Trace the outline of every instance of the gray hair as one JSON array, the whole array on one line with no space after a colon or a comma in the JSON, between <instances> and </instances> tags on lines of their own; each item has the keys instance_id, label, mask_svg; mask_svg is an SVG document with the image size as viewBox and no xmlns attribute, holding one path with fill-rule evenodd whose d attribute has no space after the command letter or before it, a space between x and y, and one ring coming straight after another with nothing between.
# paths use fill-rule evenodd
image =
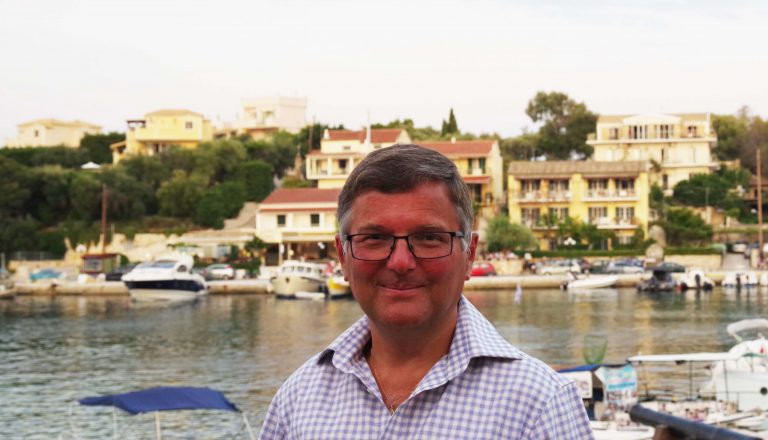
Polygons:
<instances>
[{"instance_id":1,"label":"gray hair","mask_svg":"<svg viewBox=\"0 0 768 440\"><path fill-rule=\"evenodd\" d=\"M348 228L351 218L353 201L360 195L369 191L377 191L390 194L406 192L426 183L444 183L455 206L460 228L464 235L462 241L464 250L467 250L471 237L473 221L473 206L469 190L453 162L442 154L434 150L411 144L399 144L371 152L357 165L348 178L339 196L337 212L341 236L349 232Z\"/></svg>"}]
</instances>

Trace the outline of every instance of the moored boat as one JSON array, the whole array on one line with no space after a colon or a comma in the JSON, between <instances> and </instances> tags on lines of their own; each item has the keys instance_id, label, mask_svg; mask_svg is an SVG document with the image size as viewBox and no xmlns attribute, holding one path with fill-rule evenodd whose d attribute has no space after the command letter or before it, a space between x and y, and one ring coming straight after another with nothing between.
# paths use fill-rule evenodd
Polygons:
<instances>
[{"instance_id":1,"label":"moored boat","mask_svg":"<svg viewBox=\"0 0 768 440\"><path fill-rule=\"evenodd\" d=\"M618 276L614 275L576 275L569 272L568 276L568 280L564 283L564 287L569 290L583 290L605 288L613 286L618 280Z\"/></svg>"},{"instance_id":2,"label":"moored boat","mask_svg":"<svg viewBox=\"0 0 768 440\"><path fill-rule=\"evenodd\" d=\"M283 299L296 299L296 292L317 292L324 293L327 288L326 284L327 278L326 272L328 267L327 264L322 263L306 262L291 260L287 260L279 268L277 273L270 280L276 297Z\"/></svg>"},{"instance_id":3,"label":"moored boat","mask_svg":"<svg viewBox=\"0 0 768 440\"><path fill-rule=\"evenodd\" d=\"M188 301L195 300L208 294L206 283L202 276L191 271L194 262L191 256L183 254L176 256L166 256L157 260L140 264L123 276L122 280L128 289L131 298L135 301Z\"/></svg>"},{"instance_id":4,"label":"moored boat","mask_svg":"<svg viewBox=\"0 0 768 440\"><path fill-rule=\"evenodd\" d=\"M662 268L657 268L652 271L652 273L650 277L641 281L637 285L638 292L651 292L653 293L674 291L676 287L676 282L672 276L670 271Z\"/></svg>"},{"instance_id":5,"label":"moored boat","mask_svg":"<svg viewBox=\"0 0 768 440\"><path fill-rule=\"evenodd\" d=\"M678 285L681 291L685 291L689 289L698 290L712 290L714 286L714 282L709 278L705 274L701 269L692 268L686 271L684 275L680 279Z\"/></svg>"},{"instance_id":6,"label":"moored boat","mask_svg":"<svg viewBox=\"0 0 768 440\"><path fill-rule=\"evenodd\" d=\"M349 283L344 277L345 276L338 274L334 274L336 275L329 276L326 283L327 290L329 294L330 299L337 299L351 297L352 293Z\"/></svg>"}]
</instances>

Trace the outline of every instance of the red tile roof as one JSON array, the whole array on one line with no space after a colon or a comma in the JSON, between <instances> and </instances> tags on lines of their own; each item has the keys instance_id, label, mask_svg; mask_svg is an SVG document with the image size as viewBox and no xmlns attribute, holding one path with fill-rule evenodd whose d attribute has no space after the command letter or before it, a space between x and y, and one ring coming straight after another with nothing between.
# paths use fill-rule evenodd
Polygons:
<instances>
[{"instance_id":1,"label":"red tile roof","mask_svg":"<svg viewBox=\"0 0 768 440\"><path fill-rule=\"evenodd\" d=\"M312 188L278 188L273 191L265 200L261 202L261 206L272 204L297 203L320 203L337 202L341 188L326 189Z\"/></svg>"},{"instance_id":2,"label":"red tile roof","mask_svg":"<svg viewBox=\"0 0 768 440\"><path fill-rule=\"evenodd\" d=\"M463 179L466 183L473 183L477 184L479 183L481 184L490 182L490 176L464 176Z\"/></svg>"},{"instance_id":3,"label":"red tile roof","mask_svg":"<svg viewBox=\"0 0 768 440\"><path fill-rule=\"evenodd\" d=\"M394 143L404 130L400 129L371 129L371 143ZM366 130L355 131L347 130L328 130L328 140L333 141L356 140L360 142L364 142L366 135Z\"/></svg>"},{"instance_id":4,"label":"red tile roof","mask_svg":"<svg viewBox=\"0 0 768 440\"><path fill-rule=\"evenodd\" d=\"M486 156L490 154L493 144L497 141L491 140L475 140L471 141L457 141L453 142L449 141L424 141L417 143L421 146L435 150L447 156Z\"/></svg>"}]
</instances>

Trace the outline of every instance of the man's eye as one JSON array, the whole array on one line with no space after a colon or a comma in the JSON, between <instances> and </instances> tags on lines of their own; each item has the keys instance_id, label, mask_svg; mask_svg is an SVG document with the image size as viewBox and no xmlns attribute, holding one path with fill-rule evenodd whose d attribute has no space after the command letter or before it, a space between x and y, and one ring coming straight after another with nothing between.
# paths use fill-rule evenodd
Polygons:
<instances>
[{"instance_id":1,"label":"man's eye","mask_svg":"<svg viewBox=\"0 0 768 440\"><path fill-rule=\"evenodd\" d=\"M384 234L366 234L368 235L361 236L361 241L366 242L387 241L388 241L389 237L388 235Z\"/></svg>"}]
</instances>

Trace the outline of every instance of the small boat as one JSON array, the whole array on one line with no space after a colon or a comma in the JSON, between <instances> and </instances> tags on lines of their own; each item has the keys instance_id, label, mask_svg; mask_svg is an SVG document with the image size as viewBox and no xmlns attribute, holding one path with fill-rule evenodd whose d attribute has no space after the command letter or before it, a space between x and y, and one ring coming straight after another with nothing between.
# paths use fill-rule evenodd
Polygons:
<instances>
[{"instance_id":1,"label":"small boat","mask_svg":"<svg viewBox=\"0 0 768 440\"><path fill-rule=\"evenodd\" d=\"M172 256L166 256L157 260L140 264L123 276L122 280L128 289L131 298L135 301L163 301L167 302L180 301L193 301L208 294L207 287L204 279L201 275L191 272L194 262L191 256L184 254Z\"/></svg>"},{"instance_id":2,"label":"small boat","mask_svg":"<svg viewBox=\"0 0 768 440\"><path fill-rule=\"evenodd\" d=\"M279 268L277 274L270 278L270 281L277 298L286 299L296 299L296 292L316 292L325 293L326 286L328 265L323 263L304 262L292 260L287 260Z\"/></svg>"},{"instance_id":3,"label":"small boat","mask_svg":"<svg viewBox=\"0 0 768 440\"><path fill-rule=\"evenodd\" d=\"M570 290L583 290L605 288L613 286L618 280L618 276L614 275L580 275L569 272L568 275L568 279L563 285L564 288Z\"/></svg>"},{"instance_id":4,"label":"small boat","mask_svg":"<svg viewBox=\"0 0 768 440\"><path fill-rule=\"evenodd\" d=\"M712 290L714 286L714 282L704 274L703 270L694 268L686 271L679 281L678 285L681 291L685 291L689 289L698 290Z\"/></svg>"},{"instance_id":5,"label":"small boat","mask_svg":"<svg viewBox=\"0 0 768 440\"><path fill-rule=\"evenodd\" d=\"M15 297L16 291L15 284L9 272L4 269L0 267L0 299L11 299Z\"/></svg>"},{"instance_id":6,"label":"small boat","mask_svg":"<svg viewBox=\"0 0 768 440\"><path fill-rule=\"evenodd\" d=\"M331 299L338 299L345 298L353 296L352 295L351 289L348 281L340 274L335 274L328 277L326 284L327 290Z\"/></svg>"},{"instance_id":7,"label":"small boat","mask_svg":"<svg viewBox=\"0 0 768 440\"><path fill-rule=\"evenodd\" d=\"M676 287L676 283L669 270L661 268L654 268L650 277L639 282L636 287L638 292L665 292L674 291Z\"/></svg>"},{"instance_id":8,"label":"small boat","mask_svg":"<svg viewBox=\"0 0 768 440\"><path fill-rule=\"evenodd\" d=\"M84 406L109 406L120 409L131 415L153 413L155 417L155 436L158 440L162 438L162 432L160 412L188 410L215 410L233 412L242 415L243 426L242 430L252 440L256 438L245 412L241 411L220 392L209 388L199 387L157 387L128 393L83 398L77 402ZM126 426L121 433L116 414L112 416L113 424L113 438L126 438L133 433ZM78 439L83 438L76 428L74 419L70 419L70 429L61 435L59 439Z\"/></svg>"}]
</instances>

